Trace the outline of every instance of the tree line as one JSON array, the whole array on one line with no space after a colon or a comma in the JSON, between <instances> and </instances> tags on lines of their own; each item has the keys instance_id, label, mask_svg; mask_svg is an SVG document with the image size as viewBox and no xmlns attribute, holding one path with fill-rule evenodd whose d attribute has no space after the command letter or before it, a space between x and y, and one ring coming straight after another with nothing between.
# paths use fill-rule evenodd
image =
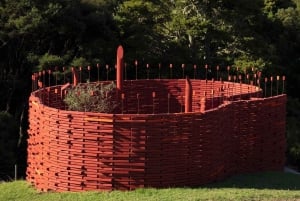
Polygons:
<instances>
[{"instance_id":1,"label":"tree line","mask_svg":"<svg viewBox=\"0 0 300 201\"><path fill-rule=\"evenodd\" d=\"M300 71L298 67L300 63L300 0L196 0L42 0L0 0L0 139L0 143L11 148L0 150L0 164L8 164L7 159L13 159L10 165L14 163L26 164L26 139L28 99L31 89L31 74L40 70L52 68L56 66L67 68L100 64L115 64L115 49L120 43L124 47L126 60L129 64L133 64L137 58L141 64L152 63L173 64L178 66L182 64L204 66L204 65L225 67L230 66L243 72L247 69L252 68L262 71L264 76L277 75L287 75L287 93L289 97L287 120L288 158L291 162L300 164L300 106L298 89L300 88ZM0 168L0 174L6 170Z\"/></svg>"}]
</instances>

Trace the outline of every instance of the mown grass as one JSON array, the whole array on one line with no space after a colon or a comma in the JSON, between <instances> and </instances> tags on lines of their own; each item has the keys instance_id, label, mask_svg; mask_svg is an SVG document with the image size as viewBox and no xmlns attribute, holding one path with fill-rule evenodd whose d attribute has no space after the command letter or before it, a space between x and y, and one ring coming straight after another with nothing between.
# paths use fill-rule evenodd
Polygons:
<instances>
[{"instance_id":1,"label":"mown grass","mask_svg":"<svg viewBox=\"0 0 300 201\"><path fill-rule=\"evenodd\" d=\"M42 193L37 191L33 188L25 181L20 181L1 183L0 186L0 200L7 201L81 201L98 201L102 200L109 201L176 201L186 200L187 201L210 200L241 200L245 201L268 200L300 200L300 176L287 173L275 172L268 172L266 173L247 174L243 175L235 176L224 181L196 188L178 188L156 189L140 189L133 191L127 191L123 192L119 191L107 192L60 193Z\"/></svg>"}]
</instances>

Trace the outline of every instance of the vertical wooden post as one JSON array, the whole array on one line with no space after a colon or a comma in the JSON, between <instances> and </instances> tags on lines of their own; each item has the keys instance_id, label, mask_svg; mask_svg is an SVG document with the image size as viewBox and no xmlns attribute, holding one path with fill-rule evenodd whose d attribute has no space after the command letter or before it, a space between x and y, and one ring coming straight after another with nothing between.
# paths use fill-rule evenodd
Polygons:
<instances>
[{"instance_id":1,"label":"vertical wooden post","mask_svg":"<svg viewBox=\"0 0 300 201\"><path fill-rule=\"evenodd\" d=\"M276 85L276 94L278 97L279 91L279 84L280 76L277 76L276 82L277 80Z\"/></svg>"},{"instance_id":2,"label":"vertical wooden post","mask_svg":"<svg viewBox=\"0 0 300 201\"><path fill-rule=\"evenodd\" d=\"M149 64L146 64L147 78L148 81L149 79L149 75L150 71L149 68Z\"/></svg>"},{"instance_id":3,"label":"vertical wooden post","mask_svg":"<svg viewBox=\"0 0 300 201\"><path fill-rule=\"evenodd\" d=\"M91 72L91 66L88 66L87 69L88 69L89 77L89 83L91 80L90 74Z\"/></svg>"},{"instance_id":4,"label":"vertical wooden post","mask_svg":"<svg viewBox=\"0 0 300 201\"><path fill-rule=\"evenodd\" d=\"M117 87L118 91L122 91L123 85L123 58L124 54L123 47L120 45L117 50L117 78L116 76L117 82Z\"/></svg>"},{"instance_id":5,"label":"vertical wooden post","mask_svg":"<svg viewBox=\"0 0 300 201\"><path fill-rule=\"evenodd\" d=\"M17 164L14 165L14 171L15 169L14 173L14 177L15 181L16 181L18 177L17 168Z\"/></svg>"},{"instance_id":6,"label":"vertical wooden post","mask_svg":"<svg viewBox=\"0 0 300 201\"><path fill-rule=\"evenodd\" d=\"M206 64L205 67L206 72L205 77L206 83L207 83L208 69L208 64Z\"/></svg>"},{"instance_id":7,"label":"vertical wooden post","mask_svg":"<svg viewBox=\"0 0 300 201\"><path fill-rule=\"evenodd\" d=\"M66 82L66 76L65 74L66 72L65 73L66 69L64 66L63 69L63 75L64 79L63 84L67 83Z\"/></svg>"},{"instance_id":8,"label":"vertical wooden post","mask_svg":"<svg viewBox=\"0 0 300 201\"><path fill-rule=\"evenodd\" d=\"M79 73L80 71L79 76L79 83L82 83L82 66L79 67Z\"/></svg>"},{"instance_id":9,"label":"vertical wooden post","mask_svg":"<svg viewBox=\"0 0 300 201\"><path fill-rule=\"evenodd\" d=\"M136 59L134 63L135 63L136 79L137 81L138 78L138 69L137 71L138 61Z\"/></svg>"},{"instance_id":10,"label":"vertical wooden post","mask_svg":"<svg viewBox=\"0 0 300 201\"><path fill-rule=\"evenodd\" d=\"M192 112L192 86L190 81L188 77L186 77L185 95L185 113Z\"/></svg>"},{"instance_id":11,"label":"vertical wooden post","mask_svg":"<svg viewBox=\"0 0 300 201\"><path fill-rule=\"evenodd\" d=\"M100 64L98 62L96 66L97 66L97 79L99 83L100 75Z\"/></svg>"},{"instance_id":12,"label":"vertical wooden post","mask_svg":"<svg viewBox=\"0 0 300 201\"><path fill-rule=\"evenodd\" d=\"M265 93L264 97L267 97L266 85L267 85L268 78L266 77L265 76L264 89L264 95Z\"/></svg>"},{"instance_id":13,"label":"vertical wooden post","mask_svg":"<svg viewBox=\"0 0 300 201\"><path fill-rule=\"evenodd\" d=\"M122 105L121 104L122 115L124 112L124 103L125 95L123 92L121 95L122 103L121 101Z\"/></svg>"},{"instance_id":14,"label":"vertical wooden post","mask_svg":"<svg viewBox=\"0 0 300 201\"><path fill-rule=\"evenodd\" d=\"M32 91L35 91L35 75L33 73L31 77L32 79Z\"/></svg>"},{"instance_id":15,"label":"vertical wooden post","mask_svg":"<svg viewBox=\"0 0 300 201\"><path fill-rule=\"evenodd\" d=\"M286 77L284 75L282 78L282 94L284 94L285 82Z\"/></svg>"},{"instance_id":16,"label":"vertical wooden post","mask_svg":"<svg viewBox=\"0 0 300 201\"><path fill-rule=\"evenodd\" d=\"M109 66L110 65L106 64L106 80L108 80L109 76Z\"/></svg>"},{"instance_id":17,"label":"vertical wooden post","mask_svg":"<svg viewBox=\"0 0 300 201\"><path fill-rule=\"evenodd\" d=\"M219 65L216 66L217 74L217 81L219 81L219 67L220 69Z\"/></svg>"},{"instance_id":18,"label":"vertical wooden post","mask_svg":"<svg viewBox=\"0 0 300 201\"><path fill-rule=\"evenodd\" d=\"M161 63L158 64L159 72L159 79L161 79Z\"/></svg>"},{"instance_id":19,"label":"vertical wooden post","mask_svg":"<svg viewBox=\"0 0 300 201\"><path fill-rule=\"evenodd\" d=\"M72 67L73 81L73 86L76 86L78 83L78 73L76 69L74 68L76 67Z\"/></svg>"},{"instance_id":20,"label":"vertical wooden post","mask_svg":"<svg viewBox=\"0 0 300 201\"><path fill-rule=\"evenodd\" d=\"M229 82L230 67L231 66L227 66L227 78Z\"/></svg>"},{"instance_id":21,"label":"vertical wooden post","mask_svg":"<svg viewBox=\"0 0 300 201\"><path fill-rule=\"evenodd\" d=\"M273 93L273 76L271 76L270 78L271 86L270 94L271 92L270 96L272 97L273 95L272 91Z\"/></svg>"}]
</instances>

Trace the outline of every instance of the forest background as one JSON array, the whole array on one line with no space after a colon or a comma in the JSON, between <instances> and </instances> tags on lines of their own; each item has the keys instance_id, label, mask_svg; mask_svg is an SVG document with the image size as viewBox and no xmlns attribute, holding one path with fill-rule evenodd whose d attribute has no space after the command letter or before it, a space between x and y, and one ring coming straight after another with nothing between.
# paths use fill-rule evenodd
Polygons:
<instances>
[{"instance_id":1,"label":"forest background","mask_svg":"<svg viewBox=\"0 0 300 201\"><path fill-rule=\"evenodd\" d=\"M162 71L168 72L168 66L172 63L174 67L174 78L181 76L181 65L185 63L187 75L192 73L194 63L201 69L207 64L212 75L218 64L221 71L226 71L228 65L232 69L247 72L253 68L257 71L262 71L263 77L285 75L287 80L285 89L288 96L287 115L287 163L296 166L300 169L300 73L300 0L150 0L0 0L0 179L13 177L14 165L18 164L19 175L24 177L26 166L26 145L28 122L28 100L31 90L31 76L33 72L49 69L55 70L56 65L61 72L63 65L67 70L72 66L86 69L89 65L93 68L98 64L100 68L108 65L111 71L109 79L113 79L116 51L117 45L122 44L125 50L125 61L128 66L128 78L135 78L134 61L137 60L140 68L138 78L145 78L146 63L152 68L157 68L159 62L162 66ZM105 71L101 71L101 79L107 79ZM197 78L203 78L200 72Z\"/></svg>"}]
</instances>

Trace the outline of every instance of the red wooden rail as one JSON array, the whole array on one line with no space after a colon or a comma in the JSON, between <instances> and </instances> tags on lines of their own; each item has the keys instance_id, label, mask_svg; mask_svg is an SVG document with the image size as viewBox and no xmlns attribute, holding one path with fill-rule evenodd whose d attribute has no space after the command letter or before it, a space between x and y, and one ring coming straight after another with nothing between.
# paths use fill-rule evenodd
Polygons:
<instances>
[{"instance_id":1,"label":"red wooden rail","mask_svg":"<svg viewBox=\"0 0 300 201\"><path fill-rule=\"evenodd\" d=\"M30 99L27 180L40 190L45 191L53 190L58 191L113 190L129 190L144 187L171 187L196 186L222 179L234 174L269 170L282 170L285 162L285 114L286 94L267 98L260 98L263 93L254 86L244 84L215 82L202 80L191 80L192 90L192 112L184 113L185 87L185 79L180 80L142 80L124 81L122 90L124 101L122 113L110 114L66 111L62 99L61 86L40 89L32 93ZM141 105L137 109L137 94Z\"/></svg>"}]
</instances>

